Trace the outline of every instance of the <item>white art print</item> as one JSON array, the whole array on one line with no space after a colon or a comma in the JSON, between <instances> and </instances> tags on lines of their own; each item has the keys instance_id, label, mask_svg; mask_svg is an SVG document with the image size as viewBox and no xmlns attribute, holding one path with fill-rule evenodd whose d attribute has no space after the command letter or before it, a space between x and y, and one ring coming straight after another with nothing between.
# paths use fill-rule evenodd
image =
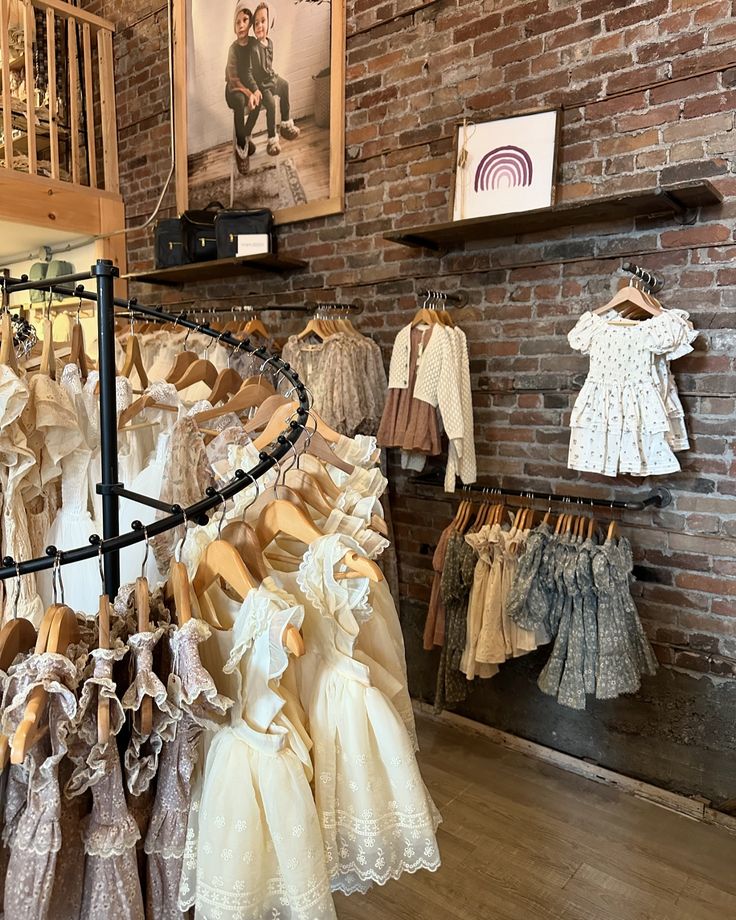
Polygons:
<instances>
[{"instance_id":1,"label":"white art print","mask_svg":"<svg viewBox=\"0 0 736 920\"><path fill-rule=\"evenodd\" d=\"M452 219L458 220L534 210L551 206L554 202L554 185L558 131L558 110L553 110L477 124L467 123L458 127L457 154Z\"/></svg>"}]
</instances>

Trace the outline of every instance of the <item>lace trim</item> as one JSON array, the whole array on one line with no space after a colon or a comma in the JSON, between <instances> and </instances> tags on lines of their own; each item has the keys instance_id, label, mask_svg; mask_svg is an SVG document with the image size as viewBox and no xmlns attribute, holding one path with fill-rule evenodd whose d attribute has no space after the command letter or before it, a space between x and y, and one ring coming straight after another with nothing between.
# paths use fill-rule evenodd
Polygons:
<instances>
[{"instance_id":1,"label":"lace trim","mask_svg":"<svg viewBox=\"0 0 736 920\"><path fill-rule=\"evenodd\" d=\"M420 857L410 863L403 861L401 865L388 868L385 872L379 871L366 871L354 862L347 864L341 868L341 873L338 877L334 877L331 882L332 891L342 893L346 895L359 894L365 894L373 884L384 885L390 881L399 879L402 874L414 874L419 871L424 870L435 872L440 868L441 862L439 851L436 847L436 852L434 857ZM349 874L353 874L356 879L351 879Z\"/></svg>"},{"instance_id":2,"label":"lace trim","mask_svg":"<svg viewBox=\"0 0 736 920\"><path fill-rule=\"evenodd\" d=\"M263 885L249 891L244 890L247 883L243 881L235 881L235 891L229 891L198 879L197 883L196 902L199 907L210 907L234 913L239 912L245 916L254 917L265 908L277 911L279 907L288 907L298 916L304 915L306 911L325 913L329 918L335 915L328 880L312 880L304 891L297 894L289 893L287 887L279 875L268 879ZM275 920L279 919L280 913L274 913Z\"/></svg>"}]
</instances>

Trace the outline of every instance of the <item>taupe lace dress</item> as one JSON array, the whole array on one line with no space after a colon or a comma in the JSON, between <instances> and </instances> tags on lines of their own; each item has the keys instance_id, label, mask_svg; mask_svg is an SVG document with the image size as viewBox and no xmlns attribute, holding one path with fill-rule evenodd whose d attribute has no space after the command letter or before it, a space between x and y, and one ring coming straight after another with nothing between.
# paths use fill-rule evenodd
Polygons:
<instances>
[{"instance_id":1,"label":"taupe lace dress","mask_svg":"<svg viewBox=\"0 0 736 920\"><path fill-rule=\"evenodd\" d=\"M6 880L4 900L5 917L14 920L55 920L79 915L78 897L81 893L81 884L57 871L57 859L62 846L62 804L59 777L59 765L66 754L70 725L77 712L76 688L79 680L76 666L65 656L51 653L30 656L19 666L17 674L19 690L3 715L3 723L12 734L22 721L30 693L37 687L43 687L49 696L44 716L49 726L48 732L36 742L27 756L29 779L26 806L18 821L12 841ZM77 846L71 838L63 841L70 851Z\"/></svg>"},{"instance_id":2,"label":"taupe lace dress","mask_svg":"<svg viewBox=\"0 0 736 920\"><path fill-rule=\"evenodd\" d=\"M223 720L233 701L219 694L212 678L200 661L199 645L211 635L210 627L201 620L191 619L171 634L173 666L168 685L170 701L180 716L174 738L164 743L160 759L156 796L145 844L147 858L146 917L150 920L178 920L189 915L188 911L181 911L177 906L191 795L192 776L198 758L200 735L205 727L214 727Z\"/></svg>"},{"instance_id":3,"label":"taupe lace dress","mask_svg":"<svg viewBox=\"0 0 736 920\"><path fill-rule=\"evenodd\" d=\"M84 684L74 725L75 736L70 746L70 756L77 765L65 790L68 796L78 796L88 789L92 790L92 810L82 826L85 854L83 895L81 917L85 920L143 920L144 910L136 856L136 846L140 833L126 803L116 737L125 723L125 716L112 679L113 663L121 659L128 650L119 641L111 650L96 649L91 652L94 662L93 675ZM97 712L100 699L108 702L110 709L110 735L105 745L98 743Z\"/></svg>"}]
</instances>

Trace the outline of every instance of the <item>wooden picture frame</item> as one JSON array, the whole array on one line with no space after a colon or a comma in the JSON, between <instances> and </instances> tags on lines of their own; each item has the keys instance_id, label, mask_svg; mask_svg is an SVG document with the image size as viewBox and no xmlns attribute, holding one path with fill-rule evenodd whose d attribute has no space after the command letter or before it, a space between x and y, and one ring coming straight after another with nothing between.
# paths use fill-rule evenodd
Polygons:
<instances>
[{"instance_id":1,"label":"wooden picture frame","mask_svg":"<svg viewBox=\"0 0 736 920\"><path fill-rule=\"evenodd\" d=\"M230 165L224 163L226 142L231 151L235 140L233 128L230 140L222 141L222 126L217 146L193 153L190 149L190 121L193 117L188 94L188 74L195 52L196 33L193 20L200 3L206 9L207 27L198 34L212 34L212 0L174 0L174 110L176 145L176 201L179 214L191 207L203 207L212 199L236 208L271 207L276 224L285 224L343 212L345 172L345 85L346 19L345 0L271 0L274 53L274 69L278 71L285 59L279 50L279 41L285 45L283 32L277 33L280 20L287 21L295 9L314 16L318 10L329 10L329 106L322 100L322 125L317 127L317 112L302 125L296 111L293 117L303 133L296 141L280 140L282 150L278 157L266 157L267 131L257 128L252 132L258 151L249 161L256 166L244 177L237 171L234 153ZM213 85L206 90L214 101L216 87L225 108L225 58L211 68ZM204 160L219 157L219 168L211 183L207 179L207 166L197 167L197 154ZM278 171L276 186L279 197L268 196L265 182L259 186L259 172L268 177L273 191L274 181L269 169ZM232 7L228 7L228 20L218 32L217 41L223 43L222 34L229 28L228 45L235 37L229 18L237 3L233 0ZM297 168L304 164L304 172L310 174L310 184L294 175L294 162L299 157ZM297 150L305 134L305 128L309 128L309 139L287 165L285 154ZM291 198L285 206L278 206L284 197L278 190L285 188ZM281 173L284 168L291 173L284 182ZM230 172L225 183L221 175L226 169ZM307 78L302 75L300 87L305 88ZM263 188L265 200L259 200L258 193ZM254 0L249 9L255 10L259 0ZM329 127L323 127L329 110ZM190 173L203 181L193 182ZM310 77L317 83L319 74ZM265 113L259 123L265 124Z\"/></svg>"},{"instance_id":2,"label":"wooden picture frame","mask_svg":"<svg viewBox=\"0 0 736 920\"><path fill-rule=\"evenodd\" d=\"M501 116L476 124L467 121L456 123L453 141L453 177L449 198L449 220L453 221L548 209L556 205L562 114L562 108L546 108L525 111L509 116ZM536 188L532 181L532 158L536 164L536 154L533 150L531 158L525 147L531 147L528 127L541 117L545 124L542 178L542 188ZM487 181L494 167L494 154L499 183L507 183L502 189L480 189L487 194L483 200L476 187L479 171L483 172ZM521 141L515 145L513 135L509 135L505 129L517 129L521 126ZM469 196L475 195L476 199L469 208L467 183L472 179L474 184ZM480 131L487 133L487 140L484 145L479 134L473 146L473 135ZM476 149L479 143L485 156L481 157ZM489 140L498 131L499 141ZM491 201L494 194L499 196L499 202Z\"/></svg>"}]
</instances>

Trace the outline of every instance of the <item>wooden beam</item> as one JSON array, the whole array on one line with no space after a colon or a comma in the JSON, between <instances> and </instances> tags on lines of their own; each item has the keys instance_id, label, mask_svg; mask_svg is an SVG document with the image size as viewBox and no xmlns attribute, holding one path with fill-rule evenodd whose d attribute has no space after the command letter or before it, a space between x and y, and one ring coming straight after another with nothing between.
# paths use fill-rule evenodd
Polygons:
<instances>
[{"instance_id":1,"label":"wooden beam","mask_svg":"<svg viewBox=\"0 0 736 920\"><path fill-rule=\"evenodd\" d=\"M100 233L115 233L115 235L101 239L97 245L97 258L111 259L119 269L121 276L127 273L127 256L126 235L116 232L125 228L125 207L122 199L100 198ZM126 299L128 295L128 280L122 277L115 279L115 295Z\"/></svg>"},{"instance_id":2,"label":"wooden beam","mask_svg":"<svg viewBox=\"0 0 736 920\"><path fill-rule=\"evenodd\" d=\"M55 15L53 9L48 8L46 12L47 30L47 58L49 122L50 144L51 170L52 178L59 179L59 158L57 97L56 86L56 53L55 30Z\"/></svg>"},{"instance_id":3,"label":"wooden beam","mask_svg":"<svg viewBox=\"0 0 736 920\"><path fill-rule=\"evenodd\" d=\"M187 209L189 196L188 190L187 121L187 85L186 0L173 0L174 58L174 110L173 115L175 127L175 184L177 208L180 214Z\"/></svg>"},{"instance_id":4,"label":"wooden beam","mask_svg":"<svg viewBox=\"0 0 736 920\"><path fill-rule=\"evenodd\" d=\"M79 135L81 126L80 121L79 95L80 89L78 49L77 40L76 21L70 17L67 23L68 47L69 82L69 117L72 183L80 185L80 152Z\"/></svg>"},{"instance_id":5,"label":"wooden beam","mask_svg":"<svg viewBox=\"0 0 736 920\"><path fill-rule=\"evenodd\" d=\"M119 192L119 187L117 132L112 35L109 31L101 30L97 34L99 77L101 108L101 129L103 148L104 176L104 188L108 191Z\"/></svg>"},{"instance_id":6,"label":"wooden beam","mask_svg":"<svg viewBox=\"0 0 736 920\"><path fill-rule=\"evenodd\" d=\"M121 202L120 196L99 190L93 190L86 187L11 170L0 168L0 219L25 224L83 234L95 235L101 232L100 201Z\"/></svg>"},{"instance_id":7,"label":"wooden beam","mask_svg":"<svg viewBox=\"0 0 736 920\"><path fill-rule=\"evenodd\" d=\"M88 167L89 186L96 189L98 185L97 176L94 102L92 54L90 26L86 21L83 25L84 92L86 120Z\"/></svg>"},{"instance_id":8,"label":"wooden beam","mask_svg":"<svg viewBox=\"0 0 736 920\"><path fill-rule=\"evenodd\" d=\"M88 12L63 0L34 0L34 4L38 9L45 10L53 10L59 15L66 18L72 18L79 22L86 23L95 30L102 29L115 33L115 23Z\"/></svg>"},{"instance_id":9,"label":"wooden beam","mask_svg":"<svg viewBox=\"0 0 736 920\"><path fill-rule=\"evenodd\" d=\"M12 101L10 79L9 20L9 0L0 0L0 53L2 57L2 95L4 148L5 154L5 166L13 170Z\"/></svg>"},{"instance_id":10,"label":"wooden beam","mask_svg":"<svg viewBox=\"0 0 736 920\"><path fill-rule=\"evenodd\" d=\"M24 0L24 59L26 90L26 115L28 135L27 143L28 149L29 173L34 176L37 171L36 119L35 108L35 83L33 65L33 38L35 31L35 23L34 10L30 0Z\"/></svg>"}]
</instances>

